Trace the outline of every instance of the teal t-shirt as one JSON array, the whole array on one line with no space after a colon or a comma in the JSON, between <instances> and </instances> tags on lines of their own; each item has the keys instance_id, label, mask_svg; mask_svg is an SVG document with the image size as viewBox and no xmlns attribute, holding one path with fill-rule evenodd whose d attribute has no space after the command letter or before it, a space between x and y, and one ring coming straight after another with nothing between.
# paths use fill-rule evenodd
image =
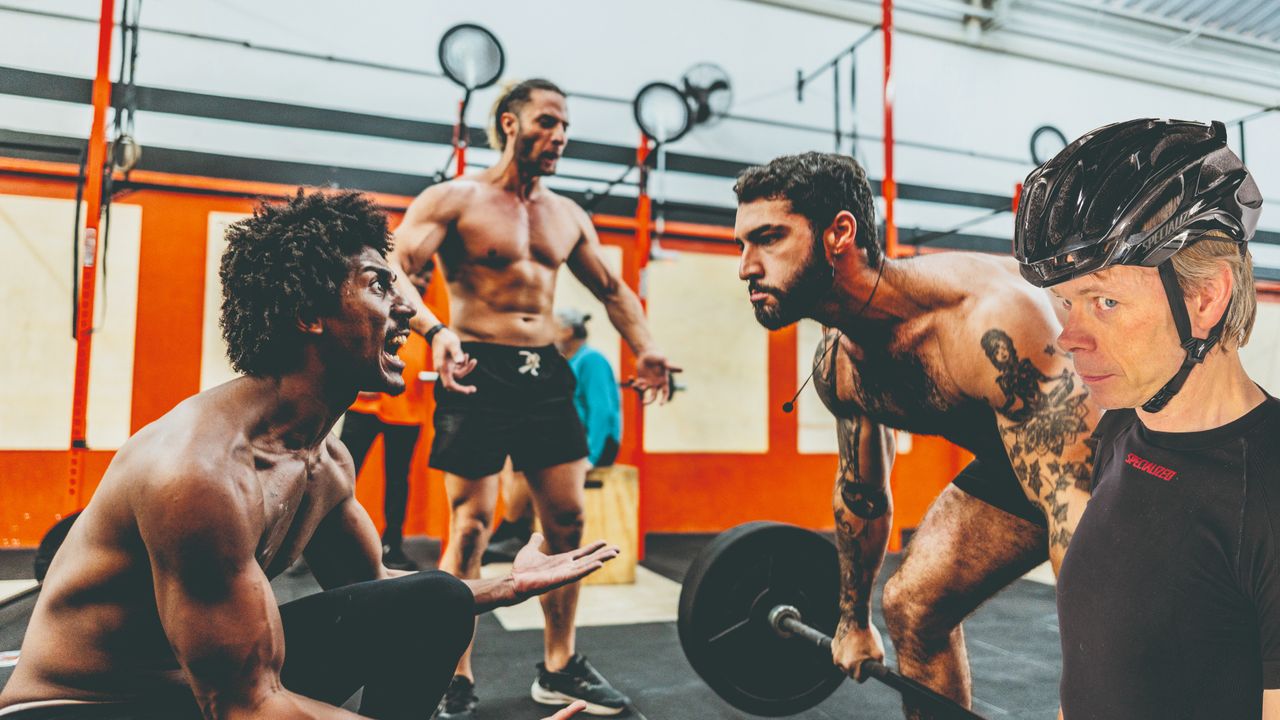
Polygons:
<instances>
[{"instance_id":1,"label":"teal t-shirt","mask_svg":"<svg viewBox=\"0 0 1280 720\"><path fill-rule=\"evenodd\" d=\"M608 439L612 438L615 444L621 441L620 391L613 369L604 355L594 348L584 344L568 361L578 383L574 396L575 406L585 428L588 448L588 458L593 466L597 464Z\"/></svg>"}]
</instances>

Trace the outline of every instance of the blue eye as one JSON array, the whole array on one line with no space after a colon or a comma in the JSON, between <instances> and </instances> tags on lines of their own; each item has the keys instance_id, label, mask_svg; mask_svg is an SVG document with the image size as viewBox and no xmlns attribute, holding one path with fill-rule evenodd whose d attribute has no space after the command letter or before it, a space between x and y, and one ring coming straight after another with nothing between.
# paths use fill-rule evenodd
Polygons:
<instances>
[{"instance_id":1,"label":"blue eye","mask_svg":"<svg viewBox=\"0 0 1280 720\"><path fill-rule=\"evenodd\" d=\"M1096 301L1100 309L1113 309L1118 306L1118 302L1112 299L1104 297L1097 297Z\"/></svg>"}]
</instances>

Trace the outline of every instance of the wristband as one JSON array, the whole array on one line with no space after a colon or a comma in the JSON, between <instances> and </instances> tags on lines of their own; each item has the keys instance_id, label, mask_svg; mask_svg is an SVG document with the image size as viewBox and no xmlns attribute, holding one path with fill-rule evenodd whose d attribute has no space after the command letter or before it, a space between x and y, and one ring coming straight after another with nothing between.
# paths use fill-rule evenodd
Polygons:
<instances>
[{"instance_id":1,"label":"wristband","mask_svg":"<svg viewBox=\"0 0 1280 720\"><path fill-rule=\"evenodd\" d=\"M432 327L424 334L424 338L428 344L428 346L431 346L434 339L442 330L446 329L446 325L443 323L438 323Z\"/></svg>"}]
</instances>

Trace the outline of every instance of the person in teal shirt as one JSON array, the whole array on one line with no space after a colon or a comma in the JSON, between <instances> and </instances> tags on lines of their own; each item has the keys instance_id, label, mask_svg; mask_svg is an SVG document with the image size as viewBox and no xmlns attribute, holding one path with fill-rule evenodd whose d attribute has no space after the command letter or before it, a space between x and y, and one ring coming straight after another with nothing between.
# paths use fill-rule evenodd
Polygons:
<instances>
[{"instance_id":1,"label":"person in teal shirt","mask_svg":"<svg viewBox=\"0 0 1280 720\"><path fill-rule=\"evenodd\" d=\"M559 352L567 359L578 384L574 396L574 402L586 432L589 461L593 467L612 465L616 457L621 435L620 391L614 370L605 356L598 350L586 343L588 334L587 323L591 316L575 308L568 307L557 310L556 315L561 325L561 331L556 343Z\"/></svg>"}]
</instances>

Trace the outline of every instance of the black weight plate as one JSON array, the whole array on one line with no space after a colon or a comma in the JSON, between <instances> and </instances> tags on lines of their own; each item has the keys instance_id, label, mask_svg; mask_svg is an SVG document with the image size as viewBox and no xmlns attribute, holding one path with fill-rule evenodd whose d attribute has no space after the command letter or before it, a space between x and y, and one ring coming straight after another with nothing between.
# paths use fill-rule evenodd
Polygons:
<instances>
[{"instance_id":1,"label":"black weight plate","mask_svg":"<svg viewBox=\"0 0 1280 720\"><path fill-rule=\"evenodd\" d=\"M680 599L678 627L682 647L692 667L714 691L733 706L748 713L770 717L792 715L815 706L831 695L847 676L831 662L830 652L802 640L779 638L767 621L768 612L778 604L794 605L805 623L831 636L839 619L839 567L836 547L823 536L795 526L769 522L754 522L732 528L713 539L693 562L685 578Z\"/></svg>"},{"instance_id":2,"label":"black weight plate","mask_svg":"<svg viewBox=\"0 0 1280 720\"><path fill-rule=\"evenodd\" d=\"M33 559L34 578L42 583L54 556L64 541L72 525L78 517L81 511L77 511L62 518L44 535Z\"/></svg>"}]
</instances>

